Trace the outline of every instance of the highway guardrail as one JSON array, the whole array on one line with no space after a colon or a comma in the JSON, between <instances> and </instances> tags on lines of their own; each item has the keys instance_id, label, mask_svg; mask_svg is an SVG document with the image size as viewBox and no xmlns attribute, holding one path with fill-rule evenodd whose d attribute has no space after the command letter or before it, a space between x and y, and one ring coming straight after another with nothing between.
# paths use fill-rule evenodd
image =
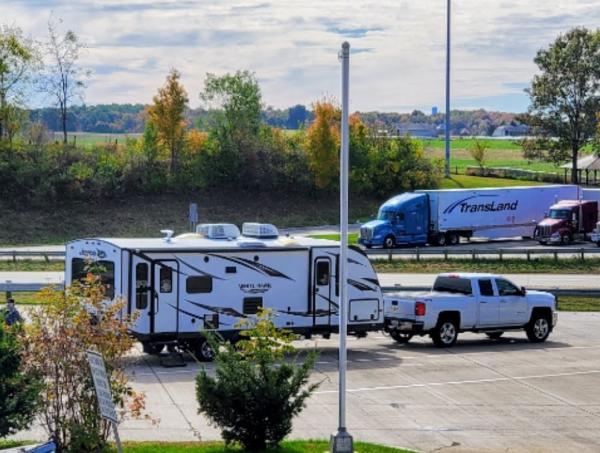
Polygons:
<instances>
[{"instance_id":1,"label":"highway guardrail","mask_svg":"<svg viewBox=\"0 0 600 453\"><path fill-rule=\"evenodd\" d=\"M508 248L486 249L448 248L440 249L420 248L375 249L369 249L365 251L371 260L379 257L391 261L396 257L412 258L418 261L424 258L432 257L441 258L448 260L454 257L466 257L474 260L483 256L488 257L497 257L497 259L502 260L508 256L517 256L529 261L537 256L552 256L557 262L560 256L576 257L583 260L587 257L593 256L600 257L600 247L594 248L585 248L581 247L577 248L570 247L550 248Z\"/></svg>"}]
</instances>

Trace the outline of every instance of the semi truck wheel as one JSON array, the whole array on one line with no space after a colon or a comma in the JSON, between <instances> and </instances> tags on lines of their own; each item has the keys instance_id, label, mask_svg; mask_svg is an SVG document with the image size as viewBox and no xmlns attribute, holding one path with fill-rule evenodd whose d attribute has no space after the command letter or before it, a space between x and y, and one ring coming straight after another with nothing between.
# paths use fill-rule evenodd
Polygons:
<instances>
[{"instance_id":1,"label":"semi truck wheel","mask_svg":"<svg viewBox=\"0 0 600 453\"><path fill-rule=\"evenodd\" d=\"M388 235L384 240L383 246L387 249L391 249L395 247L396 244L394 236L390 235Z\"/></svg>"},{"instance_id":2,"label":"semi truck wheel","mask_svg":"<svg viewBox=\"0 0 600 453\"><path fill-rule=\"evenodd\" d=\"M460 242L460 238L458 234L455 232L451 232L447 233L447 241L449 245L455 245L459 243Z\"/></svg>"},{"instance_id":3,"label":"semi truck wheel","mask_svg":"<svg viewBox=\"0 0 600 453\"><path fill-rule=\"evenodd\" d=\"M441 246L446 246L447 244L446 238L445 234L441 233L438 233L434 240L436 245Z\"/></svg>"}]
</instances>

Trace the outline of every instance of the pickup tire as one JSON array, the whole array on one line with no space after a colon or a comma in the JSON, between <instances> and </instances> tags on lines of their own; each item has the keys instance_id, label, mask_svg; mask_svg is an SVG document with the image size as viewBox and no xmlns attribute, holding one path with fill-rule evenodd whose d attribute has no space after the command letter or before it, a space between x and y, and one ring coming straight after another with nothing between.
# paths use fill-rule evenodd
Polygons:
<instances>
[{"instance_id":1,"label":"pickup tire","mask_svg":"<svg viewBox=\"0 0 600 453\"><path fill-rule=\"evenodd\" d=\"M552 329L551 326L551 320L548 314L544 311L538 311L534 310L530 321L525 328L526 333L529 340L535 343L544 342L548 337Z\"/></svg>"},{"instance_id":2,"label":"pickup tire","mask_svg":"<svg viewBox=\"0 0 600 453\"><path fill-rule=\"evenodd\" d=\"M445 316L440 318L436 326L431 333L431 337L433 342L436 347L451 347L456 343L458 336L458 321L453 317L449 316Z\"/></svg>"},{"instance_id":3,"label":"pickup tire","mask_svg":"<svg viewBox=\"0 0 600 453\"><path fill-rule=\"evenodd\" d=\"M385 237L383 244L383 248L387 249L391 249L395 247L396 246L396 242L394 237L393 235L389 235Z\"/></svg>"},{"instance_id":4,"label":"pickup tire","mask_svg":"<svg viewBox=\"0 0 600 453\"><path fill-rule=\"evenodd\" d=\"M403 333L396 330L391 330L390 333L391 338L397 342L397 343L404 344L408 343L411 339L412 339L413 335L408 333Z\"/></svg>"}]
</instances>

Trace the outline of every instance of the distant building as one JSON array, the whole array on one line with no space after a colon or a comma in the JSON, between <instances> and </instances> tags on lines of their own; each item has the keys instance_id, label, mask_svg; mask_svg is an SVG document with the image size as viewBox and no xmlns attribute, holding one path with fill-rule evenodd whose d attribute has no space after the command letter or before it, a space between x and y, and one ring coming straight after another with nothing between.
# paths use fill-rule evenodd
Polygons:
<instances>
[{"instance_id":1,"label":"distant building","mask_svg":"<svg viewBox=\"0 0 600 453\"><path fill-rule=\"evenodd\" d=\"M400 123L396 125L396 132L398 136L409 135L413 137L424 138L433 138L438 136L438 132L435 126L430 124L424 123Z\"/></svg>"},{"instance_id":2,"label":"distant building","mask_svg":"<svg viewBox=\"0 0 600 453\"><path fill-rule=\"evenodd\" d=\"M497 127L494 131L492 135L494 137L513 137L524 136L528 135L530 130L529 126L521 124L515 125L504 125Z\"/></svg>"},{"instance_id":3,"label":"distant building","mask_svg":"<svg viewBox=\"0 0 600 453\"><path fill-rule=\"evenodd\" d=\"M438 114L438 108L437 106L433 106L431 110L431 115L434 116Z\"/></svg>"}]
</instances>

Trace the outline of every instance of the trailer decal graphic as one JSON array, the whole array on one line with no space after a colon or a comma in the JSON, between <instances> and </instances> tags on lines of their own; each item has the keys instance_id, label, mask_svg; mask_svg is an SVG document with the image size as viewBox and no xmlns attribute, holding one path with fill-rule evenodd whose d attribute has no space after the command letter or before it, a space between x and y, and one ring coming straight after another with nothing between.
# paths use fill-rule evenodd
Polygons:
<instances>
[{"instance_id":1,"label":"trailer decal graphic","mask_svg":"<svg viewBox=\"0 0 600 453\"><path fill-rule=\"evenodd\" d=\"M169 303L167 304L179 312L187 315L193 318L201 320L205 320L204 319L203 317L192 313L177 307ZM226 323L220 321L219 324L222 325L226 326L230 326L230 324Z\"/></svg>"},{"instance_id":2,"label":"trailer decal graphic","mask_svg":"<svg viewBox=\"0 0 600 453\"><path fill-rule=\"evenodd\" d=\"M335 302L329 298L319 293L317 293L317 295L325 300L331 305L335 307L337 310L339 307L339 305Z\"/></svg>"},{"instance_id":3,"label":"trailer decal graphic","mask_svg":"<svg viewBox=\"0 0 600 453\"><path fill-rule=\"evenodd\" d=\"M478 197L493 198L499 197L497 194L487 194L483 195L481 194L468 197L457 201L448 206L443 212L445 214L450 214L458 207L460 207L460 213L490 212L511 211L516 211L518 207L519 201L506 202L502 203L497 203L493 201L485 203L469 203L468 201Z\"/></svg>"},{"instance_id":4,"label":"trailer decal graphic","mask_svg":"<svg viewBox=\"0 0 600 453\"><path fill-rule=\"evenodd\" d=\"M201 275L213 278L219 280L227 280L227 279L211 274L201 270L178 257L178 256L174 255L174 256L177 261ZM189 275L182 272L180 272L184 275Z\"/></svg>"},{"instance_id":5,"label":"trailer decal graphic","mask_svg":"<svg viewBox=\"0 0 600 453\"><path fill-rule=\"evenodd\" d=\"M295 280L293 279L277 270L276 270L261 263L257 263L247 259L238 257L231 257L215 254L210 253L206 255L220 258L226 260L230 261L271 277L277 277L284 278L293 281Z\"/></svg>"},{"instance_id":6,"label":"trailer decal graphic","mask_svg":"<svg viewBox=\"0 0 600 453\"><path fill-rule=\"evenodd\" d=\"M242 292L252 294L261 294L269 291L272 287L270 283L240 283L238 286Z\"/></svg>"},{"instance_id":7,"label":"trailer decal graphic","mask_svg":"<svg viewBox=\"0 0 600 453\"><path fill-rule=\"evenodd\" d=\"M347 283L361 291L376 291L371 287L361 282L351 279L347 279Z\"/></svg>"},{"instance_id":8,"label":"trailer decal graphic","mask_svg":"<svg viewBox=\"0 0 600 453\"><path fill-rule=\"evenodd\" d=\"M364 266L364 264L349 257L347 259L348 263L362 265L360 266ZM337 259L339 257L339 253L327 252L328 254L333 256Z\"/></svg>"},{"instance_id":9,"label":"trailer decal graphic","mask_svg":"<svg viewBox=\"0 0 600 453\"><path fill-rule=\"evenodd\" d=\"M218 314L222 314L228 316L236 317L241 318L247 318L248 316L242 313L241 313L234 309L229 307L220 307L212 306L191 301L191 300L186 299L186 303L187 302L200 308L211 311Z\"/></svg>"}]
</instances>

